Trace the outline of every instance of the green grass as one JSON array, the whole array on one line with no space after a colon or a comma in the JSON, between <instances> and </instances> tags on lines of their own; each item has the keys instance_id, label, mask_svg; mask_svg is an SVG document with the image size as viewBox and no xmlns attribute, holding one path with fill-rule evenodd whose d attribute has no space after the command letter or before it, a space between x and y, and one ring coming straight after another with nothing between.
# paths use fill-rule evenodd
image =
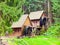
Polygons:
<instances>
[{"instance_id":1,"label":"green grass","mask_svg":"<svg viewBox=\"0 0 60 45\"><path fill-rule=\"evenodd\" d=\"M27 38L19 39L15 38L13 39L9 39L8 41L10 45L60 45L60 41L56 38L48 37L44 36L46 37L42 36L36 36L38 37L31 38L25 37Z\"/></svg>"}]
</instances>

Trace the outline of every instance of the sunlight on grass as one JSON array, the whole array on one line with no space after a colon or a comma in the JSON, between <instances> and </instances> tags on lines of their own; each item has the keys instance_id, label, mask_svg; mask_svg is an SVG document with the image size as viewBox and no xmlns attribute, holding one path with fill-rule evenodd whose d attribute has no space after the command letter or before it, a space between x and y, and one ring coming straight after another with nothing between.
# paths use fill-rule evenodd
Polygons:
<instances>
[{"instance_id":1,"label":"sunlight on grass","mask_svg":"<svg viewBox=\"0 0 60 45\"><path fill-rule=\"evenodd\" d=\"M59 45L60 43L60 41L55 38L49 38L42 36L38 36L40 37L28 38L28 37L21 39L17 39L17 38L9 40L8 41L10 45Z\"/></svg>"}]
</instances>

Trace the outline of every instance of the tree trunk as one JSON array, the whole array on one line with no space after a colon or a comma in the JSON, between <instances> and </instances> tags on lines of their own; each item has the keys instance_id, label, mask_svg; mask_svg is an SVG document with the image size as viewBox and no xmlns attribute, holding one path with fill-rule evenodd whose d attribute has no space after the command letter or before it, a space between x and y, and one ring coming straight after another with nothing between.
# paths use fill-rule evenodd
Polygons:
<instances>
[{"instance_id":1,"label":"tree trunk","mask_svg":"<svg viewBox=\"0 0 60 45\"><path fill-rule=\"evenodd\" d=\"M48 16L48 1L47 0L43 1L45 2L44 5L44 9L47 16Z\"/></svg>"},{"instance_id":2,"label":"tree trunk","mask_svg":"<svg viewBox=\"0 0 60 45\"><path fill-rule=\"evenodd\" d=\"M43 5L45 5L44 9L48 19L47 24L47 28L52 24L52 20L53 18L51 10L52 10L51 4L51 0L45 0L45 4Z\"/></svg>"},{"instance_id":3,"label":"tree trunk","mask_svg":"<svg viewBox=\"0 0 60 45\"><path fill-rule=\"evenodd\" d=\"M48 21L49 27L52 23L52 19L53 19L51 10L52 8L51 9L51 4L50 0L46 0L48 1L48 16L49 20Z\"/></svg>"}]
</instances>

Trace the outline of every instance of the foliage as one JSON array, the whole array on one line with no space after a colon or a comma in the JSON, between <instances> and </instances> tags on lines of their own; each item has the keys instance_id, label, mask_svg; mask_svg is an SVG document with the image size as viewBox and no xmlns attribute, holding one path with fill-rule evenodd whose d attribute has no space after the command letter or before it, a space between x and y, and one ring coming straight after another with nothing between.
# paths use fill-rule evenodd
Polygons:
<instances>
[{"instance_id":1,"label":"foliage","mask_svg":"<svg viewBox=\"0 0 60 45\"><path fill-rule=\"evenodd\" d=\"M25 13L29 13L33 11L38 11L38 10L46 10L48 4L47 3L46 1L48 1L48 0L34 0L32 1L32 0L26 0L25 4L23 5L23 9L25 11ZM50 0L51 4L50 4L52 8L52 12L54 17L55 16L55 17L60 17L60 13L59 12L60 12L60 0ZM46 5L45 4L46 4ZM46 7L45 7L46 6Z\"/></svg>"},{"instance_id":2,"label":"foliage","mask_svg":"<svg viewBox=\"0 0 60 45\"><path fill-rule=\"evenodd\" d=\"M52 10L55 17L60 17L60 12L59 14L60 10L60 0L52 0Z\"/></svg>"},{"instance_id":3,"label":"foliage","mask_svg":"<svg viewBox=\"0 0 60 45\"><path fill-rule=\"evenodd\" d=\"M23 10L26 12L24 13L29 13L33 11L43 10L44 8L44 0L26 0L25 4L23 6Z\"/></svg>"},{"instance_id":4,"label":"foliage","mask_svg":"<svg viewBox=\"0 0 60 45\"><path fill-rule=\"evenodd\" d=\"M60 37L59 33L60 35L60 25L59 21L56 21L59 19L56 18L55 22L56 23L50 26L45 34L47 36L53 36Z\"/></svg>"},{"instance_id":5,"label":"foliage","mask_svg":"<svg viewBox=\"0 0 60 45\"><path fill-rule=\"evenodd\" d=\"M7 5L8 1L6 0L5 1L1 1L0 4L0 33L1 31L0 36L1 34L4 35L7 30L10 34L12 32L11 25L13 21L17 21L23 13L22 9L22 5L25 3L21 3L26 1L21 0L23 1L18 1L18 2L17 6L12 6L14 5L10 6L8 3ZM13 1L14 0L12 0L12 1ZM17 0L15 0L15 1L16 1ZM13 4L14 4L14 3L13 2Z\"/></svg>"}]
</instances>

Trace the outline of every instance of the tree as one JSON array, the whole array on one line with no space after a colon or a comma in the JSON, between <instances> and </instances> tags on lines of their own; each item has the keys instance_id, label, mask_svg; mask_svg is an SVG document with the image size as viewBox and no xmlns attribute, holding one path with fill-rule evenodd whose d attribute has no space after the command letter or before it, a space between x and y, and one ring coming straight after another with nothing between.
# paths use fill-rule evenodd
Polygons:
<instances>
[{"instance_id":1,"label":"tree","mask_svg":"<svg viewBox=\"0 0 60 45\"><path fill-rule=\"evenodd\" d=\"M52 5L51 0L45 0L45 9L44 9L48 18L48 28L52 23L53 17L52 12L53 14L52 9Z\"/></svg>"},{"instance_id":2,"label":"tree","mask_svg":"<svg viewBox=\"0 0 60 45\"><path fill-rule=\"evenodd\" d=\"M11 1L11 0L10 1L4 0L6 1L1 1L0 4L0 31L2 35L5 34L6 31L12 32L12 29L10 28L13 21L17 21L23 13L24 13L22 9L22 5L23 5L25 1L24 0L20 1L14 0L13 2L13 0L12 1L12 3L11 4L13 5L7 4L7 3ZM16 6L14 3L14 1L15 1L19 2L18 3Z\"/></svg>"},{"instance_id":3,"label":"tree","mask_svg":"<svg viewBox=\"0 0 60 45\"><path fill-rule=\"evenodd\" d=\"M33 11L37 11L45 9L44 8L44 0L26 0L25 4L23 6L23 11L24 9L25 13L29 13Z\"/></svg>"},{"instance_id":4,"label":"tree","mask_svg":"<svg viewBox=\"0 0 60 45\"><path fill-rule=\"evenodd\" d=\"M51 10L52 12L51 1L50 0L46 0L48 1L48 15L49 21L48 19L50 26L52 23L52 18L53 20L52 14Z\"/></svg>"},{"instance_id":5,"label":"tree","mask_svg":"<svg viewBox=\"0 0 60 45\"><path fill-rule=\"evenodd\" d=\"M52 9L54 16L54 17L58 17L59 19L60 15L60 0L52 0L53 5L52 3Z\"/></svg>"}]
</instances>

